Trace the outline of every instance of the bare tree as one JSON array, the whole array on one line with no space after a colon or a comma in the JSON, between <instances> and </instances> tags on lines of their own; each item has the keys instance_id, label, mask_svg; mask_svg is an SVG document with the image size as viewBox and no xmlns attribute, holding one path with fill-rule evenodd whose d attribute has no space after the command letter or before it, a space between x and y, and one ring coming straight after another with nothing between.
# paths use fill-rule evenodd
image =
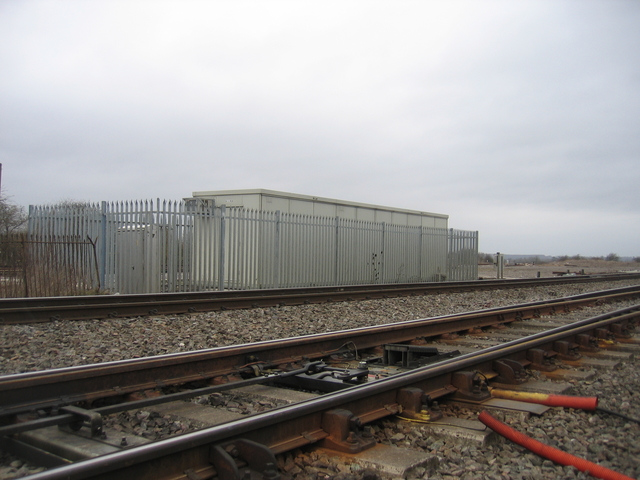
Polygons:
<instances>
[{"instance_id":1,"label":"bare tree","mask_svg":"<svg viewBox=\"0 0 640 480\"><path fill-rule=\"evenodd\" d=\"M6 235L23 230L26 226L28 217L25 211L24 207L11 203L7 196L0 196L0 233Z\"/></svg>"},{"instance_id":2,"label":"bare tree","mask_svg":"<svg viewBox=\"0 0 640 480\"><path fill-rule=\"evenodd\" d=\"M73 209L82 209L87 208L92 206L89 201L80 200L69 198L62 198L52 206L57 207Z\"/></svg>"}]
</instances>

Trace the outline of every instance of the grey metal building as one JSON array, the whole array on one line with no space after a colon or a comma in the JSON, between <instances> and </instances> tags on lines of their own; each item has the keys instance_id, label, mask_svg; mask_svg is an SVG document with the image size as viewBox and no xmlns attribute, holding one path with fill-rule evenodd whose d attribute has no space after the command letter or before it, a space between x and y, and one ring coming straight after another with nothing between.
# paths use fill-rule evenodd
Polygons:
<instances>
[{"instance_id":1,"label":"grey metal building","mask_svg":"<svg viewBox=\"0 0 640 480\"><path fill-rule=\"evenodd\" d=\"M220 288L255 288L374 283L395 283L477 279L477 233L448 229L448 215L352 202L262 189L193 192L191 201L211 202L215 208L223 211L220 221L209 220L194 224L194 234L197 239L200 231L225 226L216 237L224 239L222 244L194 246L194 265L207 265L212 262L204 260L213 250L225 252L215 276ZM195 280L211 278L210 274L200 276L196 273Z\"/></svg>"},{"instance_id":2,"label":"grey metal building","mask_svg":"<svg viewBox=\"0 0 640 480\"><path fill-rule=\"evenodd\" d=\"M477 278L478 233L447 228L449 218L445 215L264 190L237 190L216 192L195 192L193 197L177 202L162 200L107 202L82 206L31 206L29 212L29 243L35 245L32 256L43 264L68 265L70 279L78 271L86 272L89 287L111 292L143 293L209 290L279 288L285 287L472 280ZM76 251L79 244L93 251L91 255L77 256Z\"/></svg>"},{"instance_id":3,"label":"grey metal building","mask_svg":"<svg viewBox=\"0 0 640 480\"><path fill-rule=\"evenodd\" d=\"M388 207L298 194L262 189L248 189L243 190L209 191L193 192L193 198L207 199L214 200L215 206L238 207L262 211L289 213L323 217L334 217L345 219L408 226L416 226L442 228L448 228L448 215Z\"/></svg>"}]
</instances>

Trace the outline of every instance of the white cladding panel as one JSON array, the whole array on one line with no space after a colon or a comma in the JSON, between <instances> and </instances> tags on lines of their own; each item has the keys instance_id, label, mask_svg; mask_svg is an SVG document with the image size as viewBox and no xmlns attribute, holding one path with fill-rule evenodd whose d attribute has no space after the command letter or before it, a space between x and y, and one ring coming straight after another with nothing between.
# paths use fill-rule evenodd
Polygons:
<instances>
[{"instance_id":1,"label":"white cladding panel","mask_svg":"<svg viewBox=\"0 0 640 480\"><path fill-rule=\"evenodd\" d=\"M393 212L392 215L391 219L389 223L395 224L398 225L412 225L409 221L409 215L404 213Z\"/></svg>"},{"instance_id":2,"label":"white cladding panel","mask_svg":"<svg viewBox=\"0 0 640 480\"><path fill-rule=\"evenodd\" d=\"M393 212L389 211L377 210L375 210L375 222L378 223L393 223Z\"/></svg>"},{"instance_id":3,"label":"white cladding panel","mask_svg":"<svg viewBox=\"0 0 640 480\"><path fill-rule=\"evenodd\" d=\"M330 204L318 202L313 202L313 215L317 216L326 217L332 217L339 216L338 207L337 205Z\"/></svg>"},{"instance_id":4,"label":"white cladding panel","mask_svg":"<svg viewBox=\"0 0 640 480\"><path fill-rule=\"evenodd\" d=\"M376 220L376 211L372 209L357 209L357 220L371 222L375 222Z\"/></svg>"},{"instance_id":5,"label":"white cladding panel","mask_svg":"<svg viewBox=\"0 0 640 480\"><path fill-rule=\"evenodd\" d=\"M280 197L267 196L269 197L261 197L261 208L258 210L265 211L270 211L274 212L276 211L289 212L291 211L289 199Z\"/></svg>"},{"instance_id":6,"label":"white cladding panel","mask_svg":"<svg viewBox=\"0 0 640 480\"><path fill-rule=\"evenodd\" d=\"M337 217L350 220L354 220L358 219L357 217L358 213L358 209L355 207L343 205L337 205L337 209L336 214Z\"/></svg>"},{"instance_id":7,"label":"white cladding panel","mask_svg":"<svg viewBox=\"0 0 640 480\"><path fill-rule=\"evenodd\" d=\"M432 226L438 228L448 228L448 224L447 219L433 217L433 225L427 225L423 224L423 226Z\"/></svg>"},{"instance_id":8,"label":"white cladding panel","mask_svg":"<svg viewBox=\"0 0 640 480\"><path fill-rule=\"evenodd\" d=\"M365 221L398 225L444 228L448 228L448 219L447 215L372 205L275 191L259 190L211 191L193 192L193 197L198 198L214 199L217 206L240 207L261 211L300 214L321 217L338 217L342 219Z\"/></svg>"},{"instance_id":9,"label":"white cladding panel","mask_svg":"<svg viewBox=\"0 0 640 480\"><path fill-rule=\"evenodd\" d=\"M288 202L289 206L289 210L280 210L283 212L296 214L309 215L314 215L314 204L310 202L306 202L295 199L289 199Z\"/></svg>"}]
</instances>

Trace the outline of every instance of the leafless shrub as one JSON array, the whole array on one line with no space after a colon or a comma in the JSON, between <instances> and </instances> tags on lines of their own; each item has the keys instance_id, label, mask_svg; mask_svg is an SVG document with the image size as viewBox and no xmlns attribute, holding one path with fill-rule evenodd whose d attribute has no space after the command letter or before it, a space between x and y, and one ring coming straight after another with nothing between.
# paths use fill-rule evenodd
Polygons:
<instances>
[{"instance_id":1,"label":"leafless shrub","mask_svg":"<svg viewBox=\"0 0 640 480\"><path fill-rule=\"evenodd\" d=\"M21 233L0 235L0 297L7 298L18 297L80 295L97 292L94 245L90 241L71 237L60 238L51 236L43 239Z\"/></svg>"}]
</instances>

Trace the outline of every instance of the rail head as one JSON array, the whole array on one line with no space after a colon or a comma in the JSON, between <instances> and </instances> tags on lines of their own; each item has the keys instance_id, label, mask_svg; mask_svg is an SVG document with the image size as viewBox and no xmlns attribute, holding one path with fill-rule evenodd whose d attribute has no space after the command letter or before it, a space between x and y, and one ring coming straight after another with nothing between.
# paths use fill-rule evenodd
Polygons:
<instances>
[{"instance_id":1,"label":"rail head","mask_svg":"<svg viewBox=\"0 0 640 480\"><path fill-rule=\"evenodd\" d=\"M363 349L372 348L382 344L407 342L422 337L430 337L534 317L546 311L574 309L611 298L640 297L640 286L636 286L563 298L443 316L347 330L196 351L169 354L158 356L10 375L0 377L0 416L12 415L18 412L110 397L116 397L139 391L191 382L206 381L227 375L238 375L253 358L270 368L285 364L316 360L349 348Z\"/></svg>"},{"instance_id":2,"label":"rail head","mask_svg":"<svg viewBox=\"0 0 640 480\"><path fill-rule=\"evenodd\" d=\"M75 297L52 297L0 299L0 324L14 324L104 318L120 318L130 316L164 315L259 307L264 308L283 305L296 305L334 301L345 301L395 297L399 296L436 294L475 290L502 289L525 287L640 279L640 273L626 273L624 274L590 275L571 277L550 277L530 279L480 280L457 282L423 283L292 288L273 290L217 291L182 293L109 295L98 295Z\"/></svg>"},{"instance_id":3,"label":"rail head","mask_svg":"<svg viewBox=\"0 0 640 480\"><path fill-rule=\"evenodd\" d=\"M419 390L425 394L434 388L440 388L444 384L450 384L449 392L456 392L456 387L451 386L454 372L478 369L498 359L519 355L529 349L551 344L558 339L565 339L621 321L636 321L640 316L639 305L594 317L528 337L430 365L302 402L213 427L126 451L116 453L43 472L30 477L34 480L72 480L119 478L127 480L174 478L186 470L184 462L178 461L175 467L170 467L171 462L159 461L160 458L178 458L183 452L190 463L188 468L201 469L211 467L211 450L215 445L241 438L263 443L273 451L281 451L283 445L299 445L301 440L310 443L329 437L332 433L325 430L324 416L337 409L345 409L354 416L369 421L382 415L391 415L401 410L400 392Z\"/></svg>"}]
</instances>

